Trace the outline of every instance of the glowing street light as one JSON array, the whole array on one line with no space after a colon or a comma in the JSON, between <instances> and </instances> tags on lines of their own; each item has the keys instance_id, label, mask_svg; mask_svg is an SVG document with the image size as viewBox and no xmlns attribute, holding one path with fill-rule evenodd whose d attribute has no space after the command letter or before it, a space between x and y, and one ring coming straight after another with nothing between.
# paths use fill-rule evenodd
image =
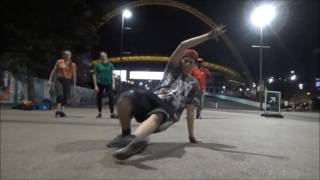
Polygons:
<instances>
[{"instance_id":1,"label":"glowing street light","mask_svg":"<svg viewBox=\"0 0 320 180\"><path fill-rule=\"evenodd\" d=\"M253 24L259 27L262 27L269 24L274 18L276 14L275 11L275 7L269 4L264 4L262 5L257 7L253 12L251 16L251 20Z\"/></svg>"},{"instance_id":2,"label":"glowing street light","mask_svg":"<svg viewBox=\"0 0 320 180\"><path fill-rule=\"evenodd\" d=\"M256 83L253 83L252 87L253 86L254 89L256 87Z\"/></svg>"},{"instance_id":3,"label":"glowing street light","mask_svg":"<svg viewBox=\"0 0 320 180\"><path fill-rule=\"evenodd\" d=\"M272 77L271 76L268 80L269 84L273 83L274 82L274 78Z\"/></svg>"},{"instance_id":4,"label":"glowing street light","mask_svg":"<svg viewBox=\"0 0 320 180\"><path fill-rule=\"evenodd\" d=\"M275 7L269 4L264 4L255 8L251 15L251 20L252 24L259 27L260 29L260 46L254 46L260 48L259 58L260 64L260 72L259 87L263 86L262 75L262 50L264 47L262 42L263 32L263 27L269 24L274 18L276 14L275 9ZM262 92L260 88L259 92L260 110L261 112L262 110Z\"/></svg>"},{"instance_id":5,"label":"glowing street light","mask_svg":"<svg viewBox=\"0 0 320 180\"><path fill-rule=\"evenodd\" d=\"M127 19L131 17L132 15L131 11L127 10L129 9L124 9L122 12L121 30L120 48L120 64L119 62L120 68L119 66L120 70L120 73L122 73L121 70L122 72L121 62L122 64L123 48L123 44L124 28L124 19ZM121 85L120 88L121 90Z\"/></svg>"},{"instance_id":6,"label":"glowing street light","mask_svg":"<svg viewBox=\"0 0 320 180\"><path fill-rule=\"evenodd\" d=\"M127 9L125 9L124 11L123 9L122 16L125 18L130 18L132 15L131 11Z\"/></svg>"},{"instance_id":7,"label":"glowing street light","mask_svg":"<svg viewBox=\"0 0 320 180\"><path fill-rule=\"evenodd\" d=\"M298 85L300 90L302 90L304 88L302 83L298 83L300 84Z\"/></svg>"},{"instance_id":8,"label":"glowing street light","mask_svg":"<svg viewBox=\"0 0 320 180\"><path fill-rule=\"evenodd\" d=\"M297 77L294 73L291 77L290 75L290 80L293 81L297 79Z\"/></svg>"}]
</instances>

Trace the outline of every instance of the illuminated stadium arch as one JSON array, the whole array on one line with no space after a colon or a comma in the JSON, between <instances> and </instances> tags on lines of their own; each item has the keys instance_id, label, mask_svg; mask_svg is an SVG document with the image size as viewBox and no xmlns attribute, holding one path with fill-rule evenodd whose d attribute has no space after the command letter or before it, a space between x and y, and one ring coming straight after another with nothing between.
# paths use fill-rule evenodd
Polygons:
<instances>
[{"instance_id":1,"label":"illuminated stadium arch","mask_svg":"<svg viewBox=\"0 0 320 180\"><path fill-rule=\"evenodd\" d=\"M95 31L110 20L117 15L121 14L123 9L128 8L132 9L137 7L154 5L167 6L177 8L187 12L193 15L205 23L211 28L213 28L217 26L217 24L210 18L198 10L192 7L191 6L181 2L170 0L139 0L137 1L129 2L110 11L96 23L93 28L94 30ZM239 64L243 72L242 72L245 78L247 79L250 86L252 85L252 79L251 75L240 54L236 47L233 45L232 41L228 38L226 34L223 34L221 37L222 41L224 42L231 52Z\"/></svg>"},{"instance_id":2,"label":"illuminated stadium arch","mask_svg":"<svg viewBox=\"0 0 320 180\"><path fill-rule=\"evenodd\" d=\"M126 56L121 58L121 62L162 62L166 62L170 59L169 58L168 56ZM213 63L211 63L204 61L204 66L213 71L220 72L224 74L229 75L235 77L240 77L240 74L236 71L225 66ZM120 63L120 57L111 57L109 58L112 63ZM96 60L92 62L94 64L98 61Z\"/></svg>"}]
</instances>

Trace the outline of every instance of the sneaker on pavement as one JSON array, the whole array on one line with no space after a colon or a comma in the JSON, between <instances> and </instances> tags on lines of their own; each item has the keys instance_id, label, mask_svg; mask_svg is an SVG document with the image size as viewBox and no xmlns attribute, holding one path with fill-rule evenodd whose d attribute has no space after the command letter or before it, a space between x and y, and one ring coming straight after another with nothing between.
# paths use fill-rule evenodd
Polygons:
<instances>
[{"instance_id":1,"label":"sneaker on pavement","mask_svg":"<svg viewBox=\"0 0 320 180\"><path fill-rule=\"evenodd\" d=\"M55 118L59 118L60 116L60 112L58 111L56 111L55 116Z\"/></svg>"},{"instance_id":2,"label":"sneaker on pavement","mask_svg":"<svg viewBox=\"0 0 320 180\"><path fill-rule=\"evenodd\" d=\"M196 119L203 119L201 115L199 114L197 114L196 117Z\"/></svg>"},{"instance_id":3,"label":"sneaker on pavement","mask_svg":"<svg viewBox=\"0 0 320 180\"><path fill-rule=\"evenodd\" d=\"M189 137L189 142L193 144L197 144L201 142L197 140L196 141L195 137Z\"/></svg>"},{"instance_id":4,"label":"sneaker on pavement","mask_svg":"<svg viewBox=\"0 0 320 180\"><path fill-rule=\"evenodd\" d=\"M102 114L101 113L97 113L99 114L95 117L97 118L101 118L102 116Z\"/></svg>"},{"instance_id":5,"label":"sneaker on pavement","mask_svg":"<svg viewBox=\"0 0 320 180\"><path fill-rule=\"evenodd\" d=\"M107 144L107 147L113 147L120 148L124 147L130 143L135 137L134 135L129 135L125 136L121 134L117 136Z\"/></svg>"},{"instance_id":6,"label":"sneaker on pavement","mask_svg":"<svg viewBox=\"0 0 320 180\"><path fill-rule=\"evenodd\" d=\"M110 116L110 118L114 119L119 117L116 116L118 115L115 115L113 112Z\"/></svg>"},{"instance_id":7,"label":"sneaker on pavement","mask_svg":"<svg viewBox=\"0 0 320 180\"><path fill-rule=\"evenodd\" d=\"M131 143L124 147L115 151L112 156L117 160L118 160L122 161L127 159L133 156L133 155L141 153L146 147L147 145L147 141L144 140L138 141L133 140Z\"/></svg>"},{"instance_id":8,"label":"sneaker on pavement","mask_svg":"<svg viewBox=\"0 0 320 180\"><path fill-rule=\"evenodd\" d=\"M60 112L60 117L66 117L66 114L62 112Z\"/></svg>"}]
</instances>

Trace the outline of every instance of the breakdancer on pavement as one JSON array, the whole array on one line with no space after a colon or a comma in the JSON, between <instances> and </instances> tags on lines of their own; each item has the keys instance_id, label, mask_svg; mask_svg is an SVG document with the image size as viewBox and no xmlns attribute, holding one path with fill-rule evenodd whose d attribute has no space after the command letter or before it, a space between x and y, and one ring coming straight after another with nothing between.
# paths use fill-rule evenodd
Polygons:
<instances>
[{"instance_id":1,"label":"breakdancer on pavement","mask_svg":"<svg viewBox=\"0 0 320 180\"><path fill-rule=\"evenodd\" d=\"M153 133L163 131L179 120L184 109L187 109L187 123L190 143L197 143L194 133L194 108L197 100L198 86L198 82L191 74L193 68L199 56L197 52L191 48L210 39L218 39L218 36L225 32L224 27L220 25L216 27L211 31L202 35L191 38L181 42L172 54L167 65L163 78L156 89L153 91L148 91L132 90L125 92L120 96L117 107L122 133L114 138L114 139L106 145L109 147L115 147L119 148L113 153L113 157L118 160L124 160L143 151L147 145L147 141L146 138ZM131 134L130 121L133 116L137 122L141 123L134 132L135 133Z\"/></svg>"}]
</instances>

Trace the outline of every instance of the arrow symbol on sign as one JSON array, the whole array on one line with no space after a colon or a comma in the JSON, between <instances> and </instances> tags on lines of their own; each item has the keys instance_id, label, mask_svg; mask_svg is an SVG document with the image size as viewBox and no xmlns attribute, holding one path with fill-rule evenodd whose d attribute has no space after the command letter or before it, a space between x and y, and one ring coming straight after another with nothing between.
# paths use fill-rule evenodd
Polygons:
<instances>
[{"instance_id":1,"label":"arrow symbol on sign","mask_svg":"<svg viewBox=\"0 0 320 180\"><path fill-rule=\"evenodd\" d=\"M269 103L276 102L276 98L275 97L271 97L271 101L270 99Z\"/></svg>"}]
</instances>

